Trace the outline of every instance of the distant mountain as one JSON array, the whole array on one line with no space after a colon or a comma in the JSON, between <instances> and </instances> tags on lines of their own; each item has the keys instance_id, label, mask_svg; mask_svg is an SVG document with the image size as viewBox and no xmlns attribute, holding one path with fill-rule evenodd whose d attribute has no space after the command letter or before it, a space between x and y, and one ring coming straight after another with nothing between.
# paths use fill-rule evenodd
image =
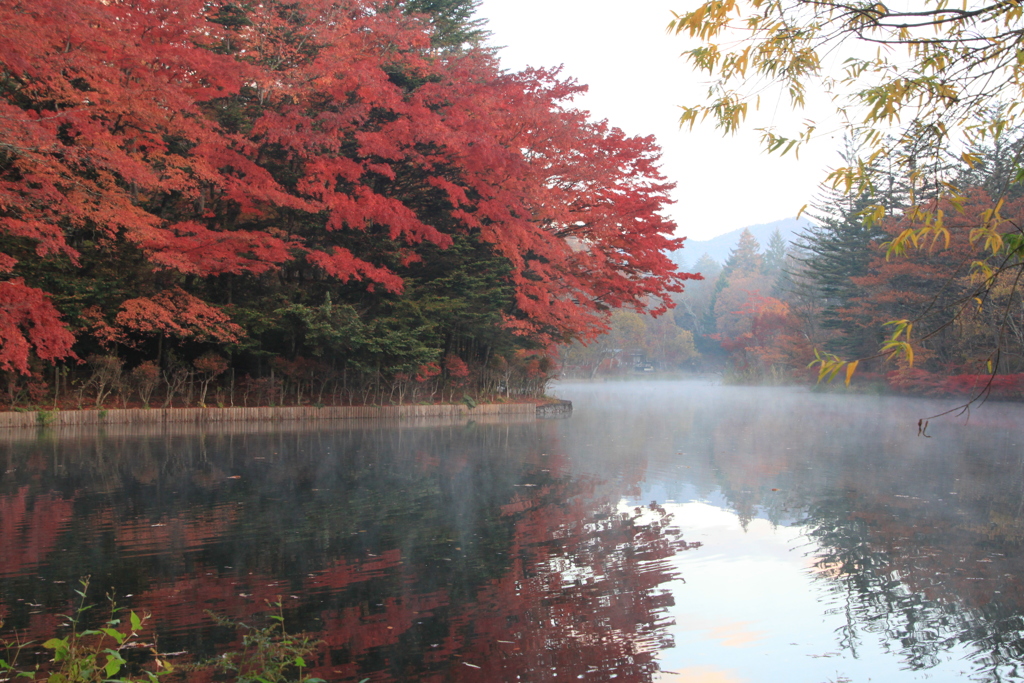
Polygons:
<instances>
[{"instance_id":1,"label":"distant mountain","mask_svg":"<svg viewBox=\"0 0 1024 683\"><path fill-rule=\"evenodd\" d=\"M723 264L737 243L744 227L707 240L700 241L687 239L683 250L674 251L671 255L672 260L681 266L692 266L704 253L708 253L711 257ZM788 218L768 223L755 225L745 228L750 231L760 244L763 251L773 232L778 228L784 240L790 242L794 240L797 233L813 224L807 219Z\"/></svg>"}]
</instances>

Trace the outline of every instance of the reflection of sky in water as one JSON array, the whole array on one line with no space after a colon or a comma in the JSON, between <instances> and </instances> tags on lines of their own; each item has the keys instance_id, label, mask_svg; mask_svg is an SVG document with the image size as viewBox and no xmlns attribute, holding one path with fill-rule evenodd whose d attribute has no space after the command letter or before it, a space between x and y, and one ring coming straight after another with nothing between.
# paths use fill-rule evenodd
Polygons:
<instances>
[{"instance_id":1,"label":"reflection of sky in water","mask_svg":"<svg viewBox=\"0 0 1024 683\"><path fill-rule=\"evenodd\" d=\"M919 672L901 671L900 661L878 640L863 642L855 657L837 646L837 632L847 623L842 596L836 594L828 579L817 576L808 554L814 551L798 527L775 526L765 519L754 519L744 529L735 513L704 501L670 503L665 505L687 540L703 543L701 548L677 555L675 563L685 580L670 583L676 604L669 612L676 625L669 628L676 644L659 657L663 672L656 680L668 682L707 683L812 682L916 680L963 681L971 667L962 665L955 649L943 665ZM624 502L626 509L651 497L645 494L639 500Z\"/></svg>"},{"instance_id":2,"label":"reflection of sky in water","mask_svg":"<svg viewBox=\"0 0 1024 683\"><path fill-rule=\"evenodd\" d=\"M575 469L603 478L642 481L620 504L625 510L657 500L672 514L686 541L704 545L676 556L674 562L684 580L671 583L674 646L660 654L661 681L737 682L986 681L1021 680L1024 591L1021 586L1024 540L1024 460L1017 445L1023 437L1019 404L990 404L972 412L970 423L955 419L933 421L927 438L917 437L916 420L952 407L948 401L809 392L802 389L719 387L706 382L651 382L565 383L555 393L574 402L575 416L562 427Z\"/></svg>"}]
</instances>

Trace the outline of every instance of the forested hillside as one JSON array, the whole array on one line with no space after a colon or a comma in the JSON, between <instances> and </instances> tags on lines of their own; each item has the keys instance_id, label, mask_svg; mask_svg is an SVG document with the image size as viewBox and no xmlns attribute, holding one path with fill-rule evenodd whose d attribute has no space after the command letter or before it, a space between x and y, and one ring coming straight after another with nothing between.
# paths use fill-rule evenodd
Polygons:
<instances>
[{"instance_id":1,"label":"forested hillside","mask_svg":"<svg viewBox=\"0 0 1024 683\"><path fill-rule=\"evenodd\" d=\"M915 178L877 169L873 187L887 190L857 193L823 192L808 211L814 223L788 245L776 234L764 247L745 231L722 268L704 259L693 267L706 277L677 297L676 323L692 332L707 368L718 362L735 381L817 381L822 360L844 362L839 380L880 384L896 390L937 395L1024 397L1024 299L1019 285L1020 261L1014 250L1024 229L1024 183L1010 169L1024 147L1021 131L1008 130L998 138L970 149L970 163L949 164L945 176L964 191L961 201L936 198L937 190L915 185ZM940 216L940 231L900 249L900 236L922 225L923 215ZM887 217L873 222L867 208L885 206ZM983 225L992 226L1001 243L996 244L977 229ZM994 211L994 196L1006 197Z\"/></svg>"},{"instance_id":2,"label":"forested hillside","mask_svg":"<svg viewBox=\"0 0 1024 683\"><path fill-rule=\"evenodd\" d=\"M0 4L0 358L7 405L279 403L460 399L464 393L532 393L543 387L553 345L595 337L614 308L664 309L690 275L678 273L666 254L682 245L663 212L671 185L657 170L659 151L652 138L636 138L573 108L572 99L585 88L557 71L503 72L493 52L479 45L483 31L469 1L388 3L373 0L224 3L191 0L17 0Z\"/></svg>"}]
</instances>

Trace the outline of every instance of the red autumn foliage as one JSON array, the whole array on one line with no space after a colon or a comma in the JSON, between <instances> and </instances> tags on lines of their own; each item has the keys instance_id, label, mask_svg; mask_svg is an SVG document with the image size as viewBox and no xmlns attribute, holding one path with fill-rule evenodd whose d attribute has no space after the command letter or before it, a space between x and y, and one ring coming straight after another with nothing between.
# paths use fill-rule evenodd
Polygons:
<instances>
[{"instance_id":1,"label":"red autumn foliage","mask_svg":"<svg viewBox=\"0 0 1024 683\"><path fill-rule=\"evenodd\" d=\"M15 371L25 374L30 374L28 363L31 351L40 359L52 361L63 358L74 358L71 348L74 341L73 337L64 327L59 314L45 294L38 289L26 286L21 278L0 282L0 370Z\"/></svg>"},{"instance_id":2,"label":"red autumn foliage","mask_svg":"<svg viewBox=\"0 0 1024 683\"><path fill-rule=\"evenodd\" d=\"M467 378L470 373L469 369L465 362L458 356L454 354L448 354L444 359L444 369L448 376L460 380Z\"/></svg>"},{"instance_id":3,"label":"red autumn foliage","mask_svg":"<svg viewBox=\"0 0 1024 683\"><path fill-rule=\"evenodd\" d=\"M884 248L880 246L866 276L851 279L863 292L839 313L847 321L879 330L876 340L881 341L885 322L909 318L915 325L915 364L933 372L941 370L943 374L961 374L966 370L976 372L984 367L984 361L992 349L991 325L997 325L1006 303L1004 296L1009 291L997 281L982 306L962 304L974 301L973 291L981 281L970 277L972 263L983 257L983 245L971 243L970 232L983 223L982 213L991 207L992 201L984 190L975 188L968 192L962 210L946 201L928 208L944 212L944 223L950 234L948 249L942 239L908 251L905 256L886 258ZM1017 199L1004 205L1003 215L1017 223L1024 214L1024 203ZM887 232L894 236L913 224L907 217L886 225ZM876 344L862 352L867 356L878 351Z\"/></svg>"},{"instance_id":4,"label":"red autumn foliage","mask_svg":"<svg viewBox=\"0 0 1024 683\"><path fill-rule=\"evenodd\" d=\"M215 377L225 372L228 368L227 360L213 353L207 353L193 361L194 367L200 372L211 377Z\"/></svg>"},{"instance_id":5,"label":"red autumn foliage","mask_svg":"<svg viewBox=\"0 0 1024 683\"><path fill-rule=\"evenodd\" d=\"M425 382L435 377L441 373L441 368L436 362L430 362L419 367L414 377L417 382Z\"/></svg>"},{"instance_id":6,"label":"red autumn foliage","mask_svg":"<svg viewBox=\"0 0 1024 683\"><path fill-rule=\"evenodd\" d=\"M966 374L946 375L915 367L898 369L887 374L888 385L897 391L941 397L958 397L969 398L982 395L995 399L1018 400L1024 398L1024 374L995 375L981 374Z\"/></svg>"},{"instance_id":7,"label":"red autumn foliage","mask_svg":"<svg viewBox=\"0 0 1024 683\"><path fill-rule=\"evenodd\" d=\"M239 326L231 322L227 315L177 287L152 296L128 300L122 304L115 318L115 326L119 341L129 341L133 335L160 335L182 339L228 343L242 338L243 332Z\"/></svg>"},{"instance_id":8,"label":"red autumn foliage","mask_svg":"<svg viewBox=\"0 0 1024 683\"><path fill-rule=\"evenodd\" d=\"M883 239L859 245L869 260L865 275L830 280L827 288L810 289L819 299L811 302L811 295L797 291L789 292L796 316L786 303L744 292L748 300L740 307L734 282L724 289L717 304L731 303L727 320L718 312L721 347L733 354L734 366L740 370L780 364L798 370L815 359L814 350L836 353L846 361L858 360L853 377L861 381L887 382L895 391L938 396L972 397L979 395L1015 400L1023 397L1018 378L1024 366L1024 330L1018 261L1004 251L993 255L990 246L978 238L978 228L989 223L993 201L983 188L967 189L962 202L931 201L924 207L930 215L943 217L940 225L948 231L948 245L942 233L929 235L900 255L889 255ZM879 353L880 348L894 333L893 321L912 322L913 364L904 353ZM996 229L1004 236L1017 231L1024 222L1024 198L1015 198L1000 204L1001 223ZM893 239L905 230L922 227L909 210L905 215L890 218L881 226ZM977 265L987 259L1003 272L987 271ZM829 303L830 294L845 303Z\"/></svg>"},{"instance_id":9,"label":"red autumn foliage","mask_svg":"<svg viewBox=\"0 0 1024 683\"><path fill-rule=\"evenodd\" d=\"M515 309L501 312L509 330L541 340L592 336L603 328L607 307L665 305L689 275L677 273L665 252L681 244L671 236L676 225L662 216L671 186L658 171L658 149L653 138L630 137L570 106L582 87L550 70L506 74L486 49L445 56L430 49L430 36L419 19L360 0L342 10L327 0L302 0L286 7L275 1L245 7L247 21L231 28L214 20L218 7L202 1L17 0L0 5L0 61L8 78L1 94L0 234L18 247L0 255L0 271L18 273L18 259L50 257L74 268L87 248L130 264L140 285L117 304L103 303L92 328L100 342L129 341L141 334L228 344L243 334L212 302L213 277L254 277L283 272L400 295L406 286L400 269L422 260L428 248L448 248L455 234L472 235L512 264L507 278L515 291ZM69 335L12 333L19 319L0 327L14 345L4 344L2 366L26 372L29 350L46 360L70 356ZM46 330L61 325L42 295L27 299Z\"/></svg>"},{"instance_id":10,"label":"red autumn foliage","mask_svg":"<svg viewBox=\"0 0 1024 683\"><path fill-rule=\"evenodd\" d=\"M192 220L174 225L140 245L145 249L154 264L184 273L207 276L245 273L260 274L275 268L291 259L290 249L298 249L298 241L287 241L265 233L241 230L229 232L210 230Z\"/></svg>"},{"instance_id":11,"label":"red autumn foliage","mask_svg":"<svg viewBox=\"0 0 1024 683\"><path fill-rule=\"evenodd\" d=\"M799 333L799 322L786 303L775 298L763 296L756 292L748 292L746 301L740 309L731 313L737 317L736 323L741 331L732 336L715 335L721 342L722 348L732 354L734 365L739 371L764 371L776 366L794 369L804 364L803 358L808 349L807 340Z\"/></svg>"}]
</instances>

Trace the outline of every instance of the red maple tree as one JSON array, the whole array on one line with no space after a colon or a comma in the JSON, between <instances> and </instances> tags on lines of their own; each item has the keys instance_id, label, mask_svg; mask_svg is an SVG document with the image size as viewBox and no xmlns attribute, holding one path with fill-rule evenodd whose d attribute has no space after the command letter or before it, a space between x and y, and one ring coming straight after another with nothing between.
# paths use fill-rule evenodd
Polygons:
<instances>
[{"instance_id":1,"label":"red maple tree","mask_svg":"<svg viewBox=\"0 0 1024 683\"><path fill-rule=\"evenodd\" d=\"M508 263L515 303L501 312L507 329L536 343L592 336L604 329L607 310L622 306L664 308L689 274L678 273L665 252L681 245L663 212L671 186L657 170L659 152L653 138L631 137L570 105L584 87L545 69L506 74L488 50L437 52L421 18L390 11L368 0L341 7L327 0L272 1L232 11L197 0L18 0L0 5L0 58L5 74L0 93L0 272L9 274L8 287L36 287L29 306L52 329L63 324L44 304L52 270L114 262L128 292L56 296L69 307L80 338L96 331L101 341L114 338L98 319L121 330L170 330L179 340L199 336L174 332L197 324L187 316L224 317L220 333L204 333L211 344L238 340L222 282L265 285L273 274L283 283L333 282L335 295L397 297L406 289L407 268L464 235L484 244ZM25 373L31 349L46 361L70 356L70 337L21 336L29 342L8 346L6 366ZM188 295L197 301L187 306L161 305ZM0 327L13 340L18 321Z\"/></svg>"}]
</instances>

